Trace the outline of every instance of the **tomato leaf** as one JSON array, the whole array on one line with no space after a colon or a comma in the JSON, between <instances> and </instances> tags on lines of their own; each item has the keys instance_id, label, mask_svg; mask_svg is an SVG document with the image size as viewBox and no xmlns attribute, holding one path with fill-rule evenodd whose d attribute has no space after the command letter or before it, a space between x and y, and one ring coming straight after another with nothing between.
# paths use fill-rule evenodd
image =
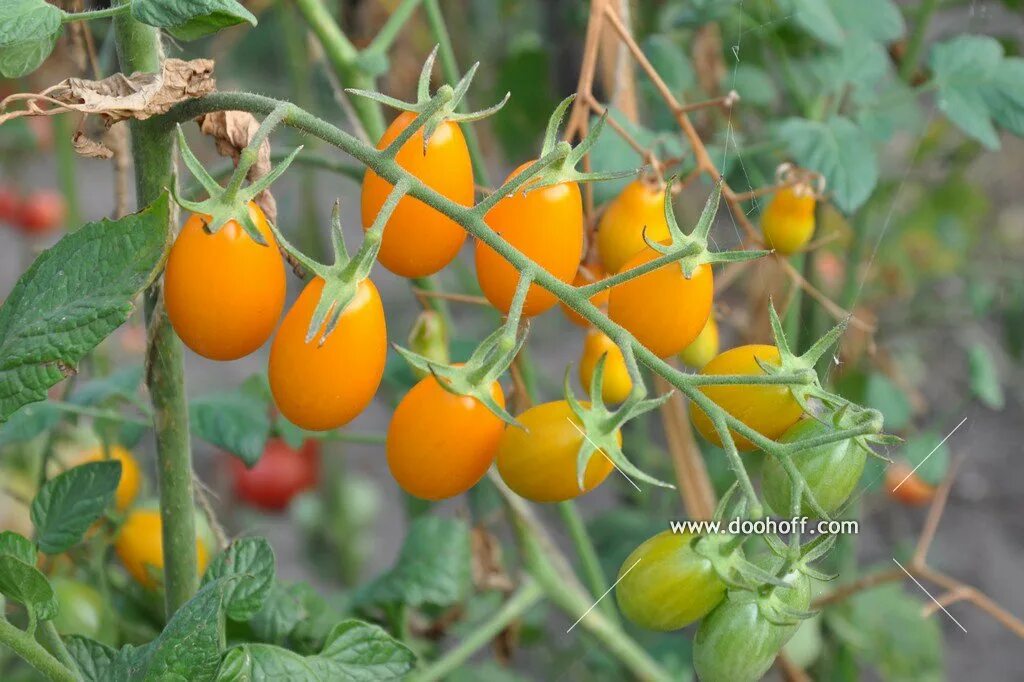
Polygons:
<instances>
[{"instance_id":1,"label":"tomato leaf","mask_svg":"<svg viewBox=\"0 0 1024 682\"><path fill-rule=\"evenodd\" d=\"M63 638L67 649L82 675L84 682L120 682L128 680L127 673L129 666L127 659L127 652L131 650L127 646L120 651L91 639L81 636L72 635Z\"/></svg>"},{"instance_id":2,"label":"tomato leaf","mask_svg":"<svg viewBox=\"0 0 1024 682\"><path fill-rule=\"evenodd\" d=\"M897 40L906 33L906 27L900 8L891 0L859 0L853 3L846 0L829 0L829 4L834 17L848 36L855 36L885 43ZM847 42L865 42L861 40Z\"/></svg>"},{"instance_id":3,"label":"tomato leaf","mask_svg":"<svg viewBox=\"0 0 1024 682\"><path fill-rule=\"evenodd\" d=\"M0 5L0 78L18 78L35 70L51 53L61 32L62 20L62 13L59 8L42 0L5 0Z\"/></svg>"},{"instance_id":4,"label":"tomato leaf","mask_svg":"<svg viewBox=\"0 0 1024 682\"><path fill-rule=\"evenodd\" d=\"M47 389L73 373L80 359L127 319L133 310L133 300L158 274L168 243L168 199L166 193L141 212L115 221L104 220L89 224L65 236L53 247L43 252L20 278L0 310L0 421L5 421L19 406L44 399Z\"/></svg>"},{"instance_id":5,"label":"tomato leaf","mask_svg":"<svg viewBox=\"0 0 1024 682\"><path fill-rule=\"evenodd\" d=\"M0 558L0 593L32 610L39 620L50 620L57 614L58 606L55 594L46 577L35 567L34 562L28 563L11 554L2 554Z\"/></svg>"},{"instance_id":6,"label":"tomato leaf","mask_svg":"<svg viewBox=\"0 0 1024 682\"><path fill-rule=\"evenodd\" d=\"M11 556L29 565L35 565L37 558L37 554L35 546L33 542L27 538L13 531L4 531L0 533L0 556Z\"/></svg>"},{"instance_id":7,"label":"tomato leaf","mask_svg":"<svg viewBox=\"0 0 1024 682\"><path fill-rule=\"evenodd\" d=\"M413 652L378 626L352 619L337 624L328 636L320 655L304 656L283 648L266 644L244 644L230 649L225 656L217 675L217 682L238 682L254 680L286 679L295 682L327 682L333 680L401 680L413 668L416 658Z\"/></svg>"},{"instance_id":8,"label":"tomato leaf","mask_svg":"<svg viewBox=\"0 0 1024 682\"><path fill-rule=\"evenodd\" d=\"M999 377L999 373L989 348L980 343L975 343L968 350L970 385L972 391L977 398L988 407L995 410L1001 410L1005 405L1005 396Z\"/></svg>"},{"instance_id":9,"label":"tomato leaf","mask_svg":"<svg viewBox=\"0 0 1024 682\"><path fill-rule=\"evenodd\" d=\"M143 23L167 30L172 35L179 40L190 41L219 31L224 28L247 22L253 26L257 25L256 17L244 7L234 0L133 0L131 4L131 13L134 18Z\"/></svg>"},{"instance_id":10,"label":"tomato leaf","mask_svg":"<svg viewBox=\"0 0 1024 682\"><path fill-rule=\"evenodd\" d=\"M827 0L793 0L792 3L795 22L806 32L820 41L833 46L841 45L845 39L843 29L832 10Z\"/></svg>"},{"instance_id":11,"label":"tomato leaf","mask_svg":"<svg viewBox=\"0 0 1024 682\"><path fill-rule=\"evenodd\" d=\"M220 662L225 633L223 610L223 599L226 589L238 579L227 578L213 581L203 586L194 597L179 608L157 638L143 647L136 649L135 666L137 670L144 670L145 674L134 679L154 680L179 679L196 682L213 679Z\"/></svg>"},{"instance_id":12,"label":"tomato leaf","mask_svg":"<svg viewBox=\"0 0 1024 682\"><path fill-rule=\"evenodd\" d=\"M909 401L901 389L883 374L873 373L868 376L865 387L864 402L869 406L882 412L887 431L899 431L908 425L912 416L912 408Z\"/></svg>"},{"instance_id":13,"label":"tomato leaf","mask_svg":"<svg viewBox=\"0 0 1024 682\"><path fill-rule=\"evenodd\" d=\"M39 548L47 554L59 554L80 542L89 526L97 520L112 501L121 476L121 462L114 460L84 463L64 472L46 482L40 489L31 505L31 519L37 531Z\"/></svg>"},{"instance_id":14,"label":"tomato leaf","mask_svg":"<svg viewBox=\"0 0 1024 682\"><path fill-rule=\"evenodd\" d=\"M470 538L469 529L464 521L422 515L412 523L394 567L357 590L353 599L355 605L360 607L404 604L413 607L426 605L449 606L464 599L470 588Z\"/></svg>"},{"instance_id":15,"label":"tomato leaf","mask_svg":"<svg viewBox=\"0 0 1024 682\"><path fill-rule=\"evenodd\" d=\"M96 405L115 398L125 400L129 400L135 396L143 377L143 365L132 365L118 370L106 376L93 379L77 386L67 401L79 405L87 406Z\"/></svg>"},{"instance_id":16,"label":"tomato leaf","mask_svg":"<svg viewBox=\"0 0 1024 682\"><path fill-rule=\"evenodd\" d=\"M827 181L827 188L837 207L848 214L853 212L868 199L878 180L878 161L870 140L861 128L845 117L835 116L824 122L795 118L786 119L775 128L776 136L786 144L795 161L803 167L822 173Z\"/></svg>"},{"instance_id":17,"label":"tomato leaf","mask_svg":"<svg viewBox=\"0 0 1024 682\"><path fill-rule=\"evenodd\" d=\"M248 622L260 641L271 642L284 642L300 622L308 616L301 598L304 587L302 583L284 584L275 580L267 594L259 611Z\"/></svg>"},{"instance_id":18,"label":"tomato leaf","mask_svg":"<svg viewBox=\"0 0 1024 682\"><path fill-rule=\"evenodd\" d=\"M189 406L191 425L196 436L240 458L250 468L259 461L269 437L271 425L266 401L253 392L244 389L210 394L193 399Z\"/></svg>"},{"instance_id":19,"label":"tomato leaf","mask_svg":"<svg viewBox=\"0 0 1024 682\"><path fill-rule=\"evenodd\" d=\"M7 421L0 425L0 447L11 444L30 441L51 428L60 421L61 414L58 409L46 402L23 406L11 415Z\"/></svg>"},{"instance_id":20,"label":"tomato leaf","mask_svg":"<svg viewBox=\"0 0 1024 682\"><path fill-rule=\"evenodd\" d=\"M227 615L233 620L246 621L259 612L274 583L275 567L275 558L271 547L265 538L243 538L234 541L222 552L213 559L203 578L204 585L217 579L229 576L240 576L239 580L228 585L225 589L224 603Z\"/></svg>"}]
</instances>

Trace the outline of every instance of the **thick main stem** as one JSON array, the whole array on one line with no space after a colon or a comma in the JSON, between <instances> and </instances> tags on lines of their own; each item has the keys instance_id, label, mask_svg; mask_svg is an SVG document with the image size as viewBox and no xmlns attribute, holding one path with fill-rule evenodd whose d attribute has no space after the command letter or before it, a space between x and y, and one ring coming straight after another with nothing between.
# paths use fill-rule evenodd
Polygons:
<instances>
[{"instance_id":1,"label":"thick main stem","mask_svg":"<svg viewBox=\"0 0 1024 682\"><path fill-rule=\"evenodd\" d=\"M4 619L0 618L0 642L11 648L16 654L49 679L58 682L77 682L77 677L74 672L64 666L28 633L18 628Z\"/></svg>"},{"instance_id":2,"label":"thick main stem","mask_svg":"<svg viewBox=\"0 0 1024 682\"><path fill-rule=\"evenodd\" d=\"M164 565L165 609L168 618L195 593L198 585L189 425L183 373L183 345L171 326L163 306L160 282L156 282L146 291L145 300L149 342L147 350L147 384L154 410ZM151 203L174 182L172 129L150 120L132 122L131 133L138 207L143 207ZM136 21L125 13L115 18L115 35L122 72L159 72L161 57L159 30Z\"/></svg>"}]
</instances>

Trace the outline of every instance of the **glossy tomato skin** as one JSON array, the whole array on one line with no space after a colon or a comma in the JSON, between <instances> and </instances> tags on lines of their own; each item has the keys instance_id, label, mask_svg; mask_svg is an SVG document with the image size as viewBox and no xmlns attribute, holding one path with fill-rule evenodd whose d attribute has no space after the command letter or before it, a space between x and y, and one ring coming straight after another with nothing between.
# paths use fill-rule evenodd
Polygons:
<instances>
[{"instance_id":1,"label":"glossy tomato skin","mask_svg":"<svg viewBox=\"0 0 1024 682\"><path fill-rule=\"evenodd\" d=\"M530 190L524 195L522 190L500 200L485 216L486 223L510 244L560 280L569 283L575 277L581 258L584 238L582 200L578 184L571 182ZM479 240L474 248L477 277L484 294L494 307L505 313L509 311L519 278L519 272L493 249ZM536 285L530 285L521 315L529 318L550 309L557 301L556 296ZM512 178L527 167L529 162L516 169L507 179Z\"/></svg>"},{"instance_id":2,"label":"glossy tomato skin","mask_svg":"<svg viewBox=\"0 0 1024 682\"><path fill-rule=\"evenodd\" d=\"M776 440L801 418L803 411L786 385L730 385L704 386L699 389L715 403L748 426L770 439ZM758 358L765 363L778 365L780 358L778 350L774 345L751 344L732 348L718 355L699 372L705 375L762 375L764 371L757 362ZM703 437L721 447L721 441L711 421L697 405L691 402L690 407L691 421ZM733 438L739 451L751 451L756 449L753 443L733 431Z\"/></svg>"},{"instance_id":3,"label":"glossy tomato skin","mask_svg":"<svg viewBox=\"0 0 1024 682\"><path fill-rule=\"evenodd\" d=\"M58 603L58 611L52 622L61 636L77 635L87 637L111 646L116 644L117 632L116 623L112 613L97 590L89 584L59 576L48 578Z\"/></svg>"},{"instance_id":4,"label":"glossy tomato skin","mask_svg":"<svg viewBox=\"0 0 1024 682\"><path fill-rule=\"evenodd\" d=\"M323 279L317 278L308 283L286 316L272 344L268 370L270 386L276 405L283 415L296 425L311 431L321 431L340 427L352 420L372 401L383 375L387 349L386 321L380 295L371 280L363 279L355 295L345 308L336 327L323 344L318 346L319 336L307 344L304 338L323 289Z\"/></svg>"},{"instance_id":5,"label":"glossy tomato skin","mask_svg":"<svg viewBox=\"0 0 1024 682\"><path fill-rule=\"evenodd\" d=\"M693 660L698 679L702 682L757 682L767 672L781 649L797 630L799 625L776 625L766 619L757 602L749 599L734 599L731 592L701 623L694 638ZM809 608L811 595L809 581L801 573L793 572L783 578L793 586L789 588L775 588L774 592L784 604L797 611L805 611Z\"/></svg>"},{"instance_id":6,"label":"glossy tomato skin","mask_svg":"<svg viewBox=\"0 0 1024 682\"><path fill-rule=\"evenodd\" d=\"M667 357L681 351L694 341L704 327L711 312L714 288L712 271L709 265L701 265L693 273L690 279L686 279L678 263L669 263L655 270L613 287L609 298L609 315L612 320L626 328L646 347L660 357ZM623 266L622 271L639 266L662 255L646 246Z\"/></svg>"},{"instance_id":7,"label":"glossy tomato skin","mask_svg":"<svg viewBox=\"0 0 1024 682\"><path fill-rule=\"evenodd\" d=\"M815 198L808 188L799 189L789 186L781 189L771 198L761 217L762 230L768 247L783 255L790 255L802 249L809 241L813 235L815 227Z\"/></svg>"},{"instance_id":8,"label":"glossy tomato skin","mask_svg":"<svg viewBox=\"0 0 1024 682\"><path fill-rule=\"evenodd\" d=\"M66 206L63 196L58 192L51 190L36 190L26 195L19 204L14 219L15 224L27 234L34 235L41 235L50 233L59 228L65 219L66 211Z\"/></svg>"},{"instance_id":9,"label":"glossy tomato skin","mask_svg":"<svg viewBox=\"0 0 1024 682\"><path fill-rule=\"evenodd\" d=\"M890 498L907 506L924 506L931 502L936 493L936 488L922 479L906 464L901 461L888 466L885 473L884 486Z\"/></svg>"},{"instance_id":10,"label":"glossy tomato skin","mask_svg":"<svg viewBox=\"0 0 1024 682\"><path fill-rule=\"evenodd\" d=\"M572 499L595 488L602 483L613 469L610 459L601 452L595 452L588 462L584 477L584 490L579 489L577 477L577 454L583 439L582 426L566 401L554 401L531 407L516 418L527 430L513 426L505 430L500 441L496 460L499 473L506 484L521 497L537 502L558 502Z\"/></svg>"},{"instance_id":11,"label":"glossy tomato skin","mask_svg":"<svg viewBox=\"0 0 1024 682\"><path fill-rule=\"evenodd\" d=\"M586 334L579 366L579 379L583 388L589 394L595 368L601 356L607 354L605 362L602 389L602 397L606 404L619 403L627 398L632 388L632 380L629 375L624 356L620 348L607 335L593 328Z\"/></svg>"},{"instance_id":12,"label":"glossy tomato skin","mask_svg":"<svg viewBox=\"0 0 1024 682\"><path fill-rule=\"evenodd\" d=\"M273 438L268 441L258 462L250 469L236 456L226 455L231 473L236 497L258 508L270 511L279 511L285 509L294 497L305 491L315 488L319 480L320 464L320 444L311 439L305 441L300 448L294 449L281 438Z\"/></svg>"},{"instance_id":13,"label":"glossy tomato skin","mask_svg":"<svg viewBox=\"0 0 1024 682\"><path fill-rule=\"evenodd\" d=\"M708 364L719 352L720 345L718 327L714 314L711 314L697 338L678 354L679 359L686 365L698 371Z\"/></svg>"},{"instance_id":14,"label":"glossy tomato skin","mask_svg":"<svg viewBox=\"0 0 1024 682\"><path fill-rule=\"evenodd\" d=\"M588 285L605 278L606 274L602 267L595 265L581 265L572 283L576 287ZM585 328L591 326L589 321L564 303L559 303L566 318L575 325ZM610 293L607 288L590 297L589 302L600 309L606 310Z\"/></svg>"},{"instance_id":15,"label":"glossy tomato skin","mask_svg":"<svg viewBox=\"0 0 1024 682\"><path fill-rule=\"evenodd\" d=\"M665 531L650 538L637 547L622 564L616 589L616 598L623 615L636 624L649 630L668 631L680 629L705 616L721 602L726 593L726 587L714 570L710 561L696 552L691 546L697 535Z\"/></svg>"},{"instance_id":16,"label":"glossy tomato skin","mask_svg":"<svg viewBox=\"0 0 1024 682\"><path fill-rule=\"evenodd\" d=\"M415 198L407 196L401 199L385 226L378 259L389 271L404 277L423 277L441 270L456 256L466 236L465 230L456 222ZM474 181L470 156L462 131L457 123L445 121L432 133L424 153L423 129L416 132L400 149L396 157L398 164L431 188L458 204L471 207L474 202ZM368 168L363 181L361 199L362 224L365 230L372 225L393 186ZM395 140L415 119L416 113L402 112L388 127L377 146L381 150Z\"/></svg>"},{"instance_id":17,"label":"glossy tomato skin","mask_svg":"<svg viewBox=\"0 0 1024 682\"><path fill-rule=\"evenodd\" d=\"M665 190L639 179L627 185L620 194L608 204L600 220L597 235L597 250L605 270L613 274L619 272L628 261L647 247L644 237L653 242L661 242L668 239L670 235L664 212Z\"/></svg>"},{"instance_id":18,"label":"glossy tomato skin","mask_svg":"<svg viewBox=\"0 0 1024 682\"><path fill-rule=\"evenodd\" d=\"M864 468L867 454L852 439L806 449L791 455L791 460L806 481L808 488L825 512L831 515L840 508L857 486ZM769 505L777 515L788 516L791 511L791 490L789 477L775 457L768 457L762 469L762 490ZM787 443L825 435L833 430L829 426L809 417L798 422L784 433L778 441ZM816 516L805 498L801 505L801 514L812 518Z\"/></svg>"},{"instance_id":19,"label":"glossy tomato skin","mask_svg":"<svg viewBox=\"0 0 1024 682\"><path fill-rule=\"evenodd\" d=\"M249 213L268 246L258 245L237 222L230 221L212 236L204 228L204 218L196 214L189 217L170 250L164 276L164 297L167 313L175 330L184 343L196 353L209 359L223 361L241 358L261 347L270 337L281 315L286 295L285 269L276 244L261 208L250 202Z\"/></svg>"},{"instance_id":20,"label":"glossy tomato skin","mask_svg":"<svg viewBox=\"0 0 1024 682\"><path fill-rule=\"evenodd\" d=\"M394 412L386 437L386 453L391 474L404 490L415 497L428 500L447 499L467 491L483 477L494 460L505 423L474 398L450 393L431 375L420 380L403 398ZM504 398L500 385L495 381L491 388L493 399L504 407Z\"/></svg>"},{"instance_id":21,"label":"glossy tomato skin","mask_svg":"<svg viewBox=\"0 0 1024 682\"><path fill-rule=\"evenodd\" d=\"M151 572L161 575L164 564L164 557L162 543L162 524L159 511L152 509L136 509L129 514L119 531L115 544L115 551L129 574L143 587L152 590L160 585ZM197 536L196 540L197 568L199 576L205 571L208 559L208 551L205 542Z\"/></svg>"},{"instance_id":22,"label":"glossy tomato skin","mask_svg":"<svg viewBox=\"0 0 1024 682\"><path fill-rule=\"evenodd\" d=\"M130 506L137 496L140 489L142 476L139 464L130 451L119 445L112 445L109 449L109 459L119 461L122 467L120 480L115 495L115 503L118 510L123 512ZM106 455L102 447L97 447L87 452L82 461L101 461Z\"/></svg>"}]
</instances>

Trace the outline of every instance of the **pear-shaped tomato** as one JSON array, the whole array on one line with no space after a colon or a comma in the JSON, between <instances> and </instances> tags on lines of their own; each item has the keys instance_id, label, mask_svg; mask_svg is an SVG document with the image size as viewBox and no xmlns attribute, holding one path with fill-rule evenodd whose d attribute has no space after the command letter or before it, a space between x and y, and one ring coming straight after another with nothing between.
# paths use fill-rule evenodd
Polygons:
<instances>
[{"instance_id":1,"label":"pear-shaped tomato","mask_svg":"<svg viewBox=\"0 0 1024 682\"><path fill-rule=\"evenodd\" d=\"M308 430L320 431L340 427L359 415L372 400L382 379L387 349L385 316L379 293L370 279L361 280L356 293L346 306L335 328L323 344L319 346L320 334L307 344L305 337L324 285L323 280L317 277L307 285L286 316L272 344L269 365L269 381L274 400L281 413L293 423Z\"/></svg>"},{"instance_id":2,"label":"pear-shaped tomato","mask_svg":"<svg viewBox=\"0 0 1024 682\"><path fill-rule=\"evenodd\" d=\"M608 404L622 402L628 397L632 388L632 381L621 349L607 335L593 328L586 335L579 367L579 377L581 385L589 393L591 389L592 378L598 362L602 355L606 355L602 387L602 399Z\"/></svg>"},{"instance_id":3,"label":"pear-shaped tomato","mask_svg":"<svg viewBox=\"0 0 1024 682\"><path fill-rule=\"evenodd\" d=\"M597 249L605 270L613 274L617 272L634 256L647 246L644 237L653 242L660 242L669 239L669 229L664 212L665 190L650 182L639 179L629 184L607 206L599 223L597 235Z\"/></svg>"},{"instance_id":4,"label":"pear-shaped tomato","mask_svg":"<svg viewBox=\"0 0 1024 682\"><path fill-rule=\"evenodd\" d=\"M767 246L784 255L795 253L804 247L813 235L815 227L815 198L809 187L801 185L783 187L771 198L761 217L761 224Z\"/></svg>"}]
</instances>

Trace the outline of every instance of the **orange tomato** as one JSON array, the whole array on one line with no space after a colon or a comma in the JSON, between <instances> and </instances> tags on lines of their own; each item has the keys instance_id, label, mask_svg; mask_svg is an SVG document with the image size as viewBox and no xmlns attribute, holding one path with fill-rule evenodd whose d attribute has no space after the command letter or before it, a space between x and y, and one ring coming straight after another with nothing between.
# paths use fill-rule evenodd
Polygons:
<instances>
[{"instance_id":1,"label":"orange tomato","mask_svg":"<svg viewBox=\"0 0 1024 682\"><path fill-rule=\"evenodd\" d=\"M738 385L713 385L703 386L698 389L726 412L769 439L776 440L800 419L804 412L793 396L788 386L780 384ZM753 344L736 347L719 354L700 371L701 375L763 375L765 371L758 365L756 358L765 363L777 365L780 361L779 349L770 345ZM723 445L710 419L696 404L690 403L691 421L704 438L719 446ZM739 451L751 451L756 449L755 445L735 432L730 432Z\"/></svg>"},{"instance_id":2,"label":"orange tomato","mask_svg":"<svg viewBox=\"0 0 1024 682\"><path fill-rule=\"evenodd\" d=\"M139 584L148 589L156 589L160 583L153 574L161 575L164 564L164 556L162 544L162 523L159 511L151 509L140 509L130 513L121 527L115 543L115 551L128 572ZM208 561L207 547L201 538L196 537L197 566L199 575L204 572Z\"/></svg>"},{"instance_id":3,"label":"orange tomato","mask_svg":"<svg viewBox=\"0 0 1024 682\"><path fill-rule=\"evenodd\" d=\"M524 195L522 190L500 200L485 216L486 223L510 244L560 280L570 283L578 270L583 248L583 214L580 190L576 183L571 182L530 190ZM485 296L498 309L505 313L509 311L519 279L519 272L493 249L479 240L475 248L475 261L478 280ZM558 300L551 293L534 284L528 290L522 313L523 317L535 316L549 309ZM510 174L509 180L527 167L527 162Z\"/></svg>"},{"instance_id":4,"label":"orange tomato","mask_svg":"<svg viewBox=\"0 0 1024 682\"><path fill-rule=\"evenodd\" d=\"M135 499L140 489L141 473L138 463L129 451L120 445L112 445L109 449L109 459L121 462L122 467L121 476L115 495L115 503L118 510L123 511L128 508ZM105 456L102 447L97 447L85 452L82 462L103 460Z\"/></svg>"},{"instance_id":5,"label":"orange tomato","mask_svg":"<svg viewBox=\"0 0 1024 682\"><path fill-rule=\"evenodd\" d=\"M931 502L936 493L936 488L922 479L906 464L902 462L894 462L885 471L884 486L890 498L908 506L924 506Z\"/></svg>"},{"instance_id":6,"label":"orange tomato","mask_svg":"<svg viewBox=\"0 0 1024 682\"><path fill-rule=\"evenodd\" d=\"M572 499L599 486L614 468L611 460L602 452L594 452L585 469L583 490L579 488L577 474L577 454L583 441L582 425L568 404L563 400L536 405L524 412L516 418L526 428L510 427L505 429L500 441L496 460L499 473L506 484L519 495L536 502L558 502ZM620 444L622 435L616 434Z\"/></svg>"},{"instance_id":7,"label":"orange tomato","mask_svg":"<svg viewBox=\"0 0 1024 682\"><path fill-rule=\"evenodd\" d=\"M581 385L589 394L595 368L601 356L607 354L605 363L602 390L602 399L607 403L619 403L627 398L632 388L632 380L628 371L623 353L610 337L597 330L589 330L586 335L579 367L579 377Z\"/></svg>"},{"instance_id":8,"label":"orange tomato","mask_svg":"<svg viewBox=\"0 0 1024 682\"><path fill-rule=\"evenodd\" d=\"M698 370L702 368L718 354L720 348L718 329L714 314L710 314L704 327L696 339L678 354L679 359L688 366Z\"/></svg>"},{"instance_id":9,"label":"orange tomato","mask_svg":"<svg viewBox=\"0 0 1024 682\"><path fill-rule=\"evenodd\" d=\"M604 279L606 275L602 268L597 265L584 265L579 267L578 271L573 281L574 286L584 286ZM591 324L583 317L571 308L561 303L562 310L567 319L577 326L587 327ZM592 304L601 309L607 308L610 291L606 289L593 295L589 300Z\"/></svg>"},{"instance_id":10,"label":"orange tomato","mask_svg":"<svg viewBox=\"0 0 1024 682\"><path fill-rule=\"evenodd\" d=\"M404 277L423 277L439 271L455 258L466 236L464 229L456 222L415 198L407 196L400 200L384 229L378 260L390 271ZM424 152L423 129L418 130L399 150L396 156L398 164L431 188L455 202L467 206L474 204L474 181L469 151L458 123L445 121L432 133ZM372 225L393 186L368 168L362 184L361 208L364 230ZM400 135L416 117L415 113L403 112L390 124L376 147L382 150Z\"/></svg>"},{"instance_id":11,"label":"orange tomato","mask_svg":"<svg viewBox=\"0 0 1024 682\"><path fill-rule=\"evenodd\" d=\"M253 241L238 222L229 221L215 235L205 232L203 216L193 215L189 217L170 250L164 276L164 297L167 314L175 330L184 343L200 356L215 360L234 360L249 354L264 344L273 332L283 309L286 291L285 271L276 243L261 208L250 202L249 213L268 246L262 246Z\"/></svg>"},{"instance_id":12,"label":"orange tomato","mask_svg":"<svg viewBox=\"0 0 1024 682\"><path fill-rule=\"evenodd\" d=\"M608 273L617 273L634 256L647 246L644 237L653 242L661 242L669 239L669 228L664 213L665 190L655 185L638 179L627 185L619 195L608 204L600 221L597 234L597 248L602 264Z\"/></svg>"},{"instance_id":13,"label":"orange tomato","mask_svg":"<svg viewBox=\"0 0 1024 682\"><path fill-rule=\"evenodd\" d=\"M761 222L766 244L780 254L787 255L797 252L805 246L813 235L815 227L815 198L809 188L788 186L779 190L770 200L761 217Z\"/></svg>"},{"instance_id":14,"label":"orange tomato","mask_svg":"<svg viewBox=\"0 0 1024 682\"><path fill-rule=\"evenodd\" d=\"M609 315L612 320L626 328L646 347L661 358L678 353L695 340L705 325L711 311L714 290L712 270L708 265L700 265L689 279L685 278L679 263L669 263L657 269L612 287L609 301ZM625 264L624 271L644 264L662 255L647 247Z\"/></svg>"},{"instance_id":15,"label":"orange tomato","mask_svg":"<svg viewBox=\"0 0 1024 682\"><path fill-rule=\"evenodd\" d=\"M323 344L318 346L320 334L309 343L305 342L307 330L323 289L324 281L317 277L307 285L287 314L272 344L268 369L270 386L276 405L283 415L296 425L308 430L318 431L336 428L349 422L365 409L374 396L382 378L387 351L386 322L380 296L371 279L362 280L355 295L343 311L336 327Z\"/></svg>"},{"instance_id":16,"label":"orange tomato","mask_svg":"<svg viewBox=\"0 0 1024 682\"><path fill-rule=\"evenodd\" d=\"M417 383L402 399L394 413L387 432L386 449L388 464L393 477L406 492L422 499L437 500L449 498L467 491L482 478L493 461L504 427L504 422L473 397L456 395L444 389L434 376L428 376ZM500 385L495 381L491 388L493 399L504 407L504 398Z\"/></svg>"}]
</instances>

